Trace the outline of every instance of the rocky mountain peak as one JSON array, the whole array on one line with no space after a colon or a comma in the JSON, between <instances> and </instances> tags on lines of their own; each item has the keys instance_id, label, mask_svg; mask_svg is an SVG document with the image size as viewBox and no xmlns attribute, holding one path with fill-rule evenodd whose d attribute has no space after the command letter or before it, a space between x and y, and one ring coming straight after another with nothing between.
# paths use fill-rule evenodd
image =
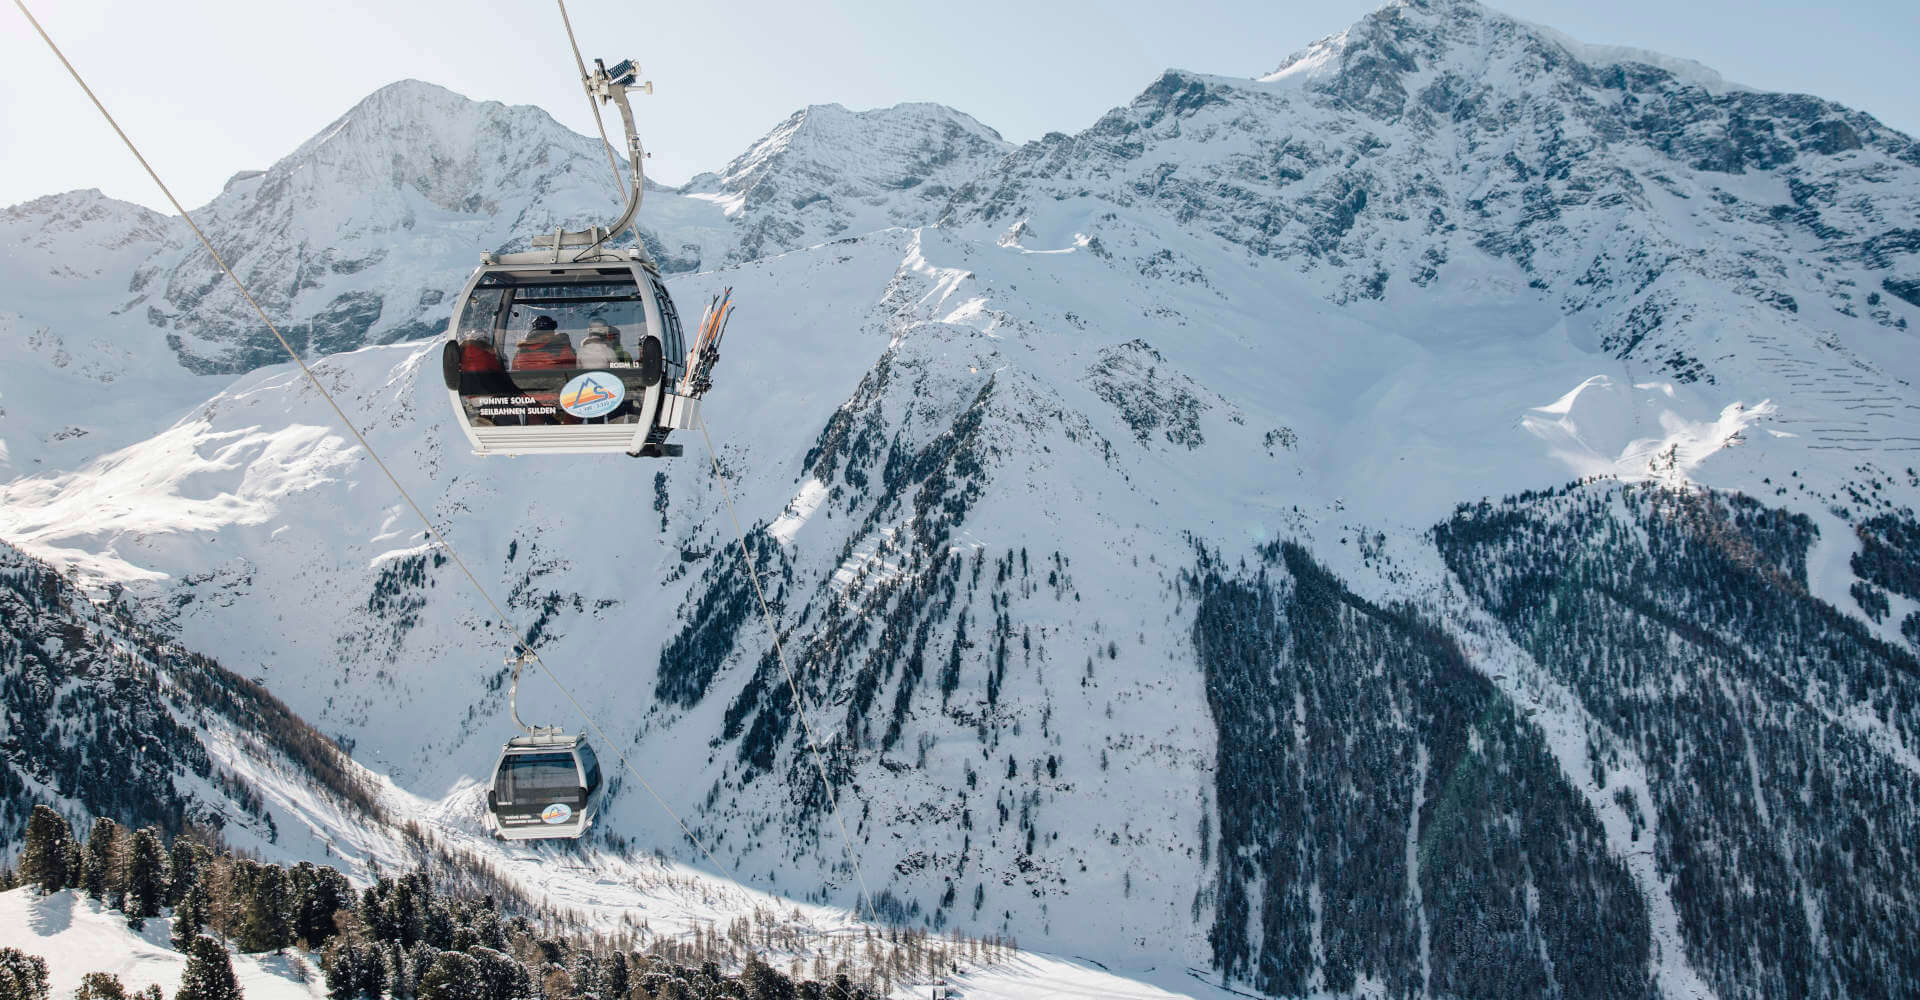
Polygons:
<instances>
[{"instance_id":1,"label":"rocky mountain peak","mask_svg":"<svg viewBox=\"0 0 1920 1000\"><path fill-rule=\"evenodd\" d=\"M847 160L847 150L861 143L877 144L882 152L925 153L929 158L962 150L984 154L1003 153L1010 147L997 132L963 113L938 103L918 102L854 112L837 103L809 106L794 113L716 174L706 175L719 190L747 191L783 165L794 161ZM886 156L856 157L854 165L869 179L904 180L898 172L915 164ZM697 180L692 187L706 187Z\"/></svg>"},{"instance_id":2,"label":"rocky mountain peak","mask_svg":"<svg viewBox=\"0 0 1920 1000\"><path fill-rule=\"evenodd\" d=\"M741 222L740 237L729 258L743 260L847 234L932 222L954 190L981 174L1013 148L996 131L951 108L934 103L909 103L857 112L836 104L810 106L793 114L718 173L697 175L684 190L717 202Z\"/></svg>"},{"instance_id":3,"label":"rocky mountain peak","mask_svg":"<svg viewBox=\"0 0 1920 1000\"><path fill-rule=\"evenodd\" d=\"M1407 109L1426 87L1437 81L1465 80L1494 85L1506 90L1548 79L1577 82L1598 79L1645 88L1667 86L1721 95L1745 89L1726 82L1718 73L1694 61L1636 49L1585 44L1554 30L1515 18L1471 0L1394 0L1347 28L1290 55L1272 72L1260 78L1263 82L1292 84L1344 99L1349 106L1380 117L1394 117Z\"/></svg>"},{"instance_id":4,"label":"rocky mountain peak","mask_svg":"<svg viewBox=\"0 0 1920 1000\"><path fill-rule=\"evenodd\" d=\"M1905 320L1883 306L1888 296L1914 301L1920 262L1910 223L1920 208L1920 146L1866 115L1815 97L1743 90L1697 64L1659 54L1590 46L1467 0L1403 0L1303 49L1257 81L1172 71L1078 136L1052 135L1027 145L955 198L947 220L1019 228L1054 248L1077 241L1134 257L1140 270L1207 276L1184 264L1161 261L1167 231L1204 232L1260 258L1287 260L1337 304L1415 295L1497 261L1526 292L1602 331L1592 345L1623 360L1648 361L1682 382L1715 378L1705 357L1726 352L1711 311L1678 307L1690 282L1731 290L1747 308L1792 315L1812 301L1898 329ZM1155 207L1152 232L1140 232L1140 218L1101 227L1102 206Z\"/></svg>"},{"instance_id":5,"label":"rocky mountain peak","mask_svg":"<svg viewBox=\"0 0 1920 1000\"><path fill-rule=\"evenodd\" d=\"M137 204L108 197L95 187L49 195L0 209L0 229L8 230L7 244L12 245L35 245L46 246L70 234L95 233L106 245L123 246L135 241L163 239L172 221L166 216Z\"/></svg>"},{"instance_id":6,"label":"rocky mountain peak","mask_svg":"<svg viewBox=\"0 0 1920 1000\"><path fill-rule=\"evenodd\" d=\"M456 288L479 252L523 247L530 233L608 223L620 208L598 139L571 132L540 108L474 100L421 80L402 80L375 91L269 169L239 173L196 217L276 322L301 329L307 351L323 352L428 335L445 324L440 297L419 290ZM639 216L644 238L665 271L678 272L790 250L847 233L931 222L956 186L985 170L1010 148L992 129L938 104L912 104L857 113L834 104L803 109L777 127L719 175L704 174L681 191L653 186ZM160 290L148 314L191 372L239 371L279 360L283 352L200 247L184 243L144 263L133 284ZM397 269L396 245L407 244L406 265Z\"/></svg>"},{"instance_id":7,"label":"rocky mountain peak","mask_svg":"<svg viewBox=\"0 0 1920 1000\"><path fill-rule=\"evenodd\" d=\"M374 92L267 170L237 173L211 203L195 211L196 219L277 323L303 329L296 340L316 354L427 334L444 324L437 298L419 289L455 287L479 253L509 246L529 233L608 221L619 210L597 140L569 131L540 108L474 100L421 80L402 80ZM240 371L282 359L282 351L199 245L183 242L174 253L157 255L142 266L134 287L158 289L147 311L151 324L164 328L183 365L195 372ZM396 268L395 247L409 244L408 263Z\"/></svg>"},{"instance_id":8,"label":"rocky mountain peak","mask_svg":"<svg viewBox=\"0 0 1920 1000\"><path fill-rule=\"evenodd\" d=\"M125 274L180 234L179 221L140 205L112 198L93 188L45 196L0 210L0 252L7 258L9 278L46 282L32 298L16 299L0 307L0 316L10 313L27 315L67 308L66 297L80 292L120 298L125 294Z\"/></svg>"},{"instance_id":9,"label":"rocky mountain peak","mask_svg":"<svg viewBox=\"0 0 1920 1000\"><path fill-rule=\"evenodd\" d=\"M207 208L218 215L235 210L232 200L259 202L292 196L309 204L338 201L338 196L362 192L385 196L410 188L440 208L471 212L516 180L571 170L581 160L598 154L597 144L563 127L541 108L472 100L448 89L416 80L402 80L375 91L258 177L252 188L242 180Z\"/></svg>"}]
</instances>

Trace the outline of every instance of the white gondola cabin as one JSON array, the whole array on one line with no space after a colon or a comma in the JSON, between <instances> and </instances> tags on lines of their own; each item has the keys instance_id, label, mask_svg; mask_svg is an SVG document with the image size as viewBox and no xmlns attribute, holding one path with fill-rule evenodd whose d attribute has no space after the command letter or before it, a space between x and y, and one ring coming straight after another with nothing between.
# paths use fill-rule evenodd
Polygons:
<instances>
[{"instance_id":1,"label":"white gondola cabin","mask_svg":"<svg viewBox=\"0 0 1920 1000\"><path fill-rule=\"evenodd\" d=\"M683 341L680 319L657 269L643 249L636 225L634 247L621 252L608 242L632 224L644 196L643 153L626 94L631 87L651 93L652 83L636 84L638 66L626 59L609 70L599 59L582 78L591 99L618 105L626 132L629 166L625 211L610 225L577 232L560 229L531 238L532 251L485 255L454 304L443 352L443 374L456 420L477 455L618 453L650 458L679 454L680 447L666 443L671 431L697 427L700 397L708 390L726 313L725 302L716 301L691 353Z\"/></svg>"},{"instance_id":2,"label":"white gondola cabin","mask_svg":"<svg viewBox=\"0 0 1920 1000\"><path fill-rule=\"evenodd\" d=\"M658 273L645 258L593 247L584 261L571 249L488 256L472 276L456 304L443 357L443 373L457 421L476 454L615 453L654 457L678 453L666 436L696 426L700 399L685 387L687 355L679 317Z\"/></svg>"},{"instance_id":3,"label":"white gondola cabin","mask_svg":"<svg viewBox=\"0 0 1920 1000\"><path fill-rule=\"evenodd\" d=\"M589 829L595 819L602 781L600 765L589 742L582 736L543 730L513 738L502 749L487 797L490 829L499 838L508 840L577 839Z\"/></svg>"}]
</instances>

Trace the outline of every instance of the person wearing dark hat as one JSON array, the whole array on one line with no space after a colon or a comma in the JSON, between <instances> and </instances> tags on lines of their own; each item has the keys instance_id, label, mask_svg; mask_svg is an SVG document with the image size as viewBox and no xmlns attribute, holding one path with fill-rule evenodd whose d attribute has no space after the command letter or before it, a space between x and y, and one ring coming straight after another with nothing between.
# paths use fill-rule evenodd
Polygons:
<instances>
[{"instance_id":1,"label":"person wearing dark hat","mask_svg":"<svg viewBox=\"0 0 1920 1000\"><path fill-rule=\"evenodd\" d=\"M549 315L539 315L532 321L528 334L515 347L514 366L516 370L573 368L577 366L576 356L569 338L559 330L556 321Z\"/></svg>"}]
</instances>

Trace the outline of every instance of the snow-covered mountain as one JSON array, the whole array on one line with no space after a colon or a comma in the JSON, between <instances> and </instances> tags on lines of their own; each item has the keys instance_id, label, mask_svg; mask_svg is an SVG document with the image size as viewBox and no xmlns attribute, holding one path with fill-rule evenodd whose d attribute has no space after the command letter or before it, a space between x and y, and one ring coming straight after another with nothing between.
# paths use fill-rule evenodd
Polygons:
<instances>
[{"instance_id":1,"label":"snow-covered mountain","mask_svg":"<svg viewBox=\"0 0 1920 1000\"><path fill-rule=\"evenodd\" d=\"M115 590L96 599L82 593L56 570L0 542L0 659L6 681L0 688L0 843L18 844L33 803L45 803L72 817L104 816L170 831L196 827L248 852L317 857L364 874L368 860L393 862L398 830L386 827L382 782L359 767L331 740L314 730L257 683L153 634Z\"/></svg>"},{"instance_id":2,"label":"snow-covered mountain","mask_svg":"<svg viewBox=\"0 0 1920 1000\"><path fill-rule=\"evenodd\" d=\"M131 277L144 261L170 245L182 227L177 221L90 190L49 196L0 210L0 242L7 266L0 279L0 468L10 477L30 473L50 461L58 469L149 436L157 418L178 414L218 386L184 377L163 341L139 331L138 320L128 313L138 296Z\"/></svg>"},{"instance_id":3,"label":"snow-covered mountain","mask_svg":"<svg viewBox=\"0 0 1920 1000\"><path fill-rule=\"evenodd\" d=\"M194 218L275 321L310 355L432 335L446 325L439 288L456 284L484 251L524 248L529 234L610 221L622 201L599 141L570 132L539 108L473 101L431 84L408 80L380 89L266 171L241 171ZM644 225L650 246L666 271L680 271L789 250L838 234L931 221L955 186L976 175L1010 148L997 134L959 113L933 105L908 105L853 114L836 105L806 109L782 124L719 175L702 174L683 191L649 185ZM21 232L18 256L58 255L45 266L62 273L96 264L65 261L77 248L55 245L45 232L84 232L148 250L116 307L141 313L190 371L234 373L277 362L284 352L184 225L94 196L79 208L38 201L9 212Z\"/></svg>"},{"instance_id":4,"label":"snow-covered mountain","mask_svg":"<svg viewBox=\"0 0 1920 1000\"><path fill-rule=\"evenodd\" d=\"M699 174L682 189L682 194L718 203L737 224L737 234L722 260L744 260L893 226L917 226L936 219L955 189L977 177L1012 149L997 133L958 111L935 104L905 104L853 114L839 105L812 106L793 115L717 174Z\"/></svg>"},{"instance_id":5,"label":"snow-covered mountain","mask_svg":"<svg viewBox=\"0 0 1920 1000\"><path fill-rule=\"evenodd\" d=\"M266 171L241 171L194 218L296 348L309 356L429 336L445 328L446 299L486 251L524 249L530 234L611 221L621 205L600 141L568 131L539 108L473 101L431 84L408 80L380 89ZM94 192L72 192L18 205L0 212L0 241L10 266L0 280L0 358L0 468L22 475L52 462L56 469L132 442L205 398L236 373L281 361L285 353L183 223ZM933 222L954 187L987 168L1011 147L966 115L933 105L904 105L852 114L835 105L801 110L718 175L702 174L682 190L649 184L641 218L644 237L664 271L683 272L791 250L838 235Z\"/></svg>"},{"instance_id":6,"label":"snow-covered mountain","mask_svg":"<svg viewBox=\"0 0 1920 1000\"><path fill-rule=\"evenodd\" d=\"M470 104L419 83L387 88L264 177L235 182L213 213L287 317L316 324L350 292L378 296L379 319L326 341L319 375L639 772L742 882L849 906L863 881L913 920L1017 936L1126 969L1190 965L1267 994L1897 995L1919 979L1920 891L1909 845L1920 841L1920 579L1919 375L1920 155L1909 138L1820 99L1743 90L1679 59L1584 46L1464 0L1390 4L1256 80L1171 72L1084 131L1007 149L991 131L946 108L805 109L721 172L649 197L641 213L683 303L732 285L743 308L705 413L860 855L849 871L700 440L679 461L471 459L446 421L430 343L410 342L478 252L612 203L598 142L556 133L537 111ZM124 581L183 643L233 663L416 796L447 835L471 835L483 795L473 780L508 724L495 623L295 371L271 365L233 381L142 442L0 486L0 537L98 579ZM180 330L242 330L202 269L147 256L137 289ZM651 795L622 779L606 827L633 845L688 850ZM210 333L181 354L252 368L243 334ZM538 677L521 694L523 712L578 726ZM519 170L470 165L539 144Z\"/></svg>"}]
</instances>

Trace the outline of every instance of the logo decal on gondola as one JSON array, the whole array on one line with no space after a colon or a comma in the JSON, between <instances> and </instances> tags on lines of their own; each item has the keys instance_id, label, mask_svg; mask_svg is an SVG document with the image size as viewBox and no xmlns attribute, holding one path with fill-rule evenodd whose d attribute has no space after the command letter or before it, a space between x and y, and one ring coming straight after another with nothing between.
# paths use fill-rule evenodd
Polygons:
<instances>
[{"instance_id":1,"label":"logo decal on gondola","mask_svg":"<svg viewBox=\"0 0 1920 1000\"><path fill-rule=\"evenodd\" d=\"M620 379L606 372L591 372L574 377L563 387L559 396L560 405L568 414L587 419L603 416L618 408L624 400L625 390Z\"/></svg>"},{"instance_id":2,"label":"logo decal on gondola","mask_svg":"<svg viewBox=\"0 0 1920 1000\"><path fill-rule=\"evenodd\" d=\"M546 807L541 814L541 818L544 823L551 825L555 825L567 822L572 817L572 809L564 803L555 803Z\"/></svg>"}]
</instances>

